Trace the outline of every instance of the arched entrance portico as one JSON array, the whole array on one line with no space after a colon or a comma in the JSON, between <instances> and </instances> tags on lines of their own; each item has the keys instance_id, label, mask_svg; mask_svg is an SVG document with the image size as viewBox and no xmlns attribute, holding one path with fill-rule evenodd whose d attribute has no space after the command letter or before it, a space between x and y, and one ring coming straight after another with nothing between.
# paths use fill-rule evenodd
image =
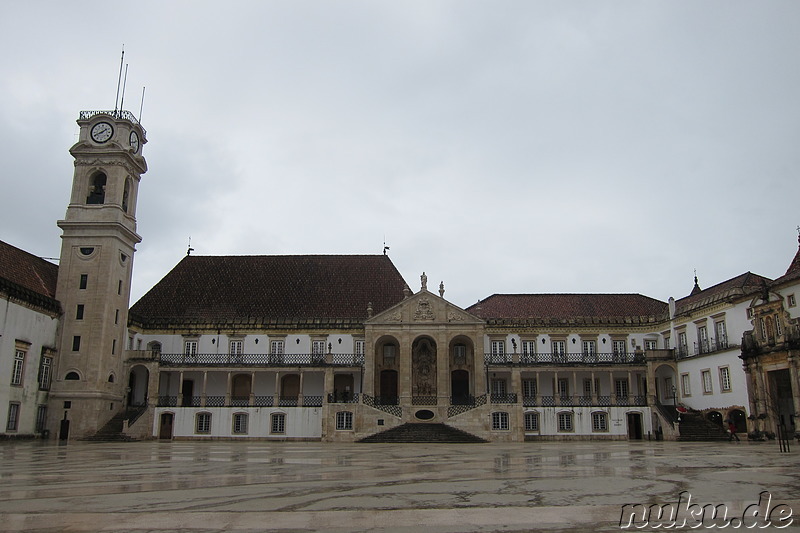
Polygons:
<instances>
[{"instance_id":1,"label":"arched entrance portico","mask_svg":"<svg viewBox=\"0 0 800 533\"><path fill-rule=\"evenodd\" d=\"M142 365L136 365L131 368L128 383L128 390L127 403L129 407L140 406L145 406L147 402L149 375L148 369Z\"/></svg>"}]
</instances>

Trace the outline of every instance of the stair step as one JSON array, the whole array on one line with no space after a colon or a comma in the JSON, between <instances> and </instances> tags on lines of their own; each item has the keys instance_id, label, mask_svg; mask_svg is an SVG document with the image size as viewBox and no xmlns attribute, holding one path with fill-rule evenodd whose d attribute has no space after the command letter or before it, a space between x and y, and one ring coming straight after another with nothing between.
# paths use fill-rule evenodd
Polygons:
<instances>
[{"instance_id":1,"label":"stair step","mask_svg":"<svg viewBox=\"0 0 800 533\"><path fill-rule=\"evenodd\" d=\"M407 423L382 432L374 434L359 440L358 442L371 443L483 443L488 441L469 433L444 424L436 423Z\"/></svg>"}]
</instances>

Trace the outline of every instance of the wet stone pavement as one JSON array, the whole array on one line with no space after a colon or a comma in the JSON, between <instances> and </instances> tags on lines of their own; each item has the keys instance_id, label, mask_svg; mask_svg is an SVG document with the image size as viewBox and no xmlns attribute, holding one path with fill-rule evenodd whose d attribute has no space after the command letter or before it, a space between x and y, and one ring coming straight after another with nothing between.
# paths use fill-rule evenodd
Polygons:
<instances>
[{"instance_id":1,"label":"wet stone pavement","mask_svg":"<svg viewBox=\"0 0 800 533\"><path fill-rule=\"evenodd\" d=\"M548 530L563 531L618 531L623 504L663 504L676 502L680 493L686 490L698 504L725 504L733 513L757 502L762 491L793 510L794 522L783 531L800 529L800 446L793 445L791 453L780 453L777 443L573 442L550 443L401 445L252 442L200 442L68 443L31 441L0 443L0 531L36 531L191 532L230 531L431 532L438 533Z\"/></svg>"}]
</instances>

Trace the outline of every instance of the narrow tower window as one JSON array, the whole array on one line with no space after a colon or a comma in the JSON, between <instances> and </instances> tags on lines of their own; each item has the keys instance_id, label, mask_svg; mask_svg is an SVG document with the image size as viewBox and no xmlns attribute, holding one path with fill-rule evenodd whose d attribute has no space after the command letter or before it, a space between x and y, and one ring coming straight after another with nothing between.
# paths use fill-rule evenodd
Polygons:
<instances>
[{"instance_id":1,"label":"narrow tower window","mask_svg":"<svg viewBox=\"0 0 800 533\"><path fill-rule=\"evenodd\" d=\"M93 176L90 183L87 199L87 204L104 204L106 184L107 179L105 173L98 173Z\"/></svg>"}]
</instances>

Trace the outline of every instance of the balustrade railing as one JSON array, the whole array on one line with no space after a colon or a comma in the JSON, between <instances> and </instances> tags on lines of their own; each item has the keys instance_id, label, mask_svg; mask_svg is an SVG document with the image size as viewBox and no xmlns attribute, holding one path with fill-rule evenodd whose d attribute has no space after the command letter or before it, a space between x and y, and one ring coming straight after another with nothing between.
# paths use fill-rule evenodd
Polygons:
<instances>
[{"instance_id":1,"label":"balustrade railing","mask_svg":"<svg viewBox=\"0 0 800 533\"><path fill-rule=\"evenodd\" d=\"M438 404L438 399L436 396L428 395L424 395L422 396L412 396L412 405L419 406L434 406Z\"/></svg>"},{"instance_id":2,"label":"balustrade railing","mask_svg":"<svg viewBox=\"0 0 800 533\"><path fill-rule=\"evenodd\" d=\"M250 402L250 396L232 396L230 399L230 407L248 407Z\"/></svg>"},{"instance_id":3,"label":"balustrade railing","mask_svg":"<svg viewBox=\"0 0 800 533\"><path fill-rule=\"evenodd\" d=\"M177 407L177 402L178 396L159 396L157 405L161 407Z\"/></svg>"},{"instance_id":4,"label":"balustrade railing","mask_svg":"<svg viewBox=\"0 0 800 533\"><path fill-rule=\"evenodd\" d=\"M490 394L490 399L491 403L517 403L517 393L497 394Z\"/></svg>"},{"instance_id":5,"label":"balustrade railing","mask_svg":"<svg viewBox=\"0 0 800 533\"><path fill-rule=\"evenodd\" d=\"M310 366L314 367L325 366L364 366L364 354L212 354L199 353L195 354L150 352L153 359L157 360L161 365L168 366ZM330 363L326 363L326 359L330 359Z\"/></svg>"},{"instance_id":6,"label":"balustrade railing","mask_svg":"<svg viewBox=\"0 0 800 533\"><path fill-rule=\"evenodd\" d=\"M303 407L322 407L323 403L323 395L307 395L303 397Z\"/></svg>"},{"instance_id":7,"label":"balustrade railing","mask_svg":"<svg viewBox=\"0 0 800 533\"><path fill-rule=\"evenodd\" d=\"M448 417L452 417L469 411L478 407L486 404L487 399L487 395L483 394L474 398L469 397L473 399L473 402L469 404L457 404L453 403L452 405L448 407ZM460 399L464 397L458 397Z\"/></svg>"},{"instance_id":8,"label":"balustrade railing","mask_svg":"<svg viewBox=\"0 0 800 533\"><path fill-rule=\"evenodd\" d=\"M279 407L298 407L298 396L279 396Z\"/></svg>"},{"instance_id":9,"label":"balustrade railing","mask_svg":"<svg viewBox=\"0 0 800 533\"><path fill-rule=\"evenodd\" d=\"M727 337L724 336L719 338L713 338L703 341L695 342L692 349L685 345L675 349L676 358L681 359L689 357L731 349L739 348L740 345L729 343Z\"/></svg>"},{"instance_id":10,"label":"balustrade railing","mask_svg":"<svg viewBox=\"0 0 800 533\"><path fill-rule=\"evenodd\" d=\"M382 396L374 397L366 394L362 394L363 402L366 405L383 411L398 417L402 417L402 409L398 404L399 402L397 397L392 397ZM386 403L391 402L393 403Z\"/></svg>"},{"instance_id":11,"label":"balustrade railing","mask_svg":"<svg viewBox=\"0 0 800 533\"><path fill-rule=\"evenodd\" d=\"M359 394L355 393L341 392L342 393L336 392L338 393L329 393L327 398L328 403L359 403Z\"/></svg>"},{"instance_id":12,"label":"balustrade railing","mask_svg":"<svg viewBox=\"0 0 800 533\"><path fill-rule=\"evenodd\" d=\"M623 352L602 353L588 352L558 352L556 353L524 353L517 356L520 365L560 365L593 364L645 363L644 352L635 352L631 353ZM509 365L514 363L515 354L499 354L485 353L484 358L485 365Z\"/></svg>"},{"instance_id":13,"label":"balustrade railing","mask_svg":"<svg viewBox=\"0 0 800 533\"><path fill-rule=\"evenodd\" d=\"M225 396L214 395L216 396L206 396L205 405L207 407L225 407Z\"/></svg>"},{"instance_id":14,"label":"balustrade railing","mask_svg":"<svg viewBox=\"0 0 800 533\"><path fill-rule=\"evenodd\" d=\"M272 407L274 404L274 395L264 395L260 396L254 396L254 407Z\"/></svg>"}]
</instances>

